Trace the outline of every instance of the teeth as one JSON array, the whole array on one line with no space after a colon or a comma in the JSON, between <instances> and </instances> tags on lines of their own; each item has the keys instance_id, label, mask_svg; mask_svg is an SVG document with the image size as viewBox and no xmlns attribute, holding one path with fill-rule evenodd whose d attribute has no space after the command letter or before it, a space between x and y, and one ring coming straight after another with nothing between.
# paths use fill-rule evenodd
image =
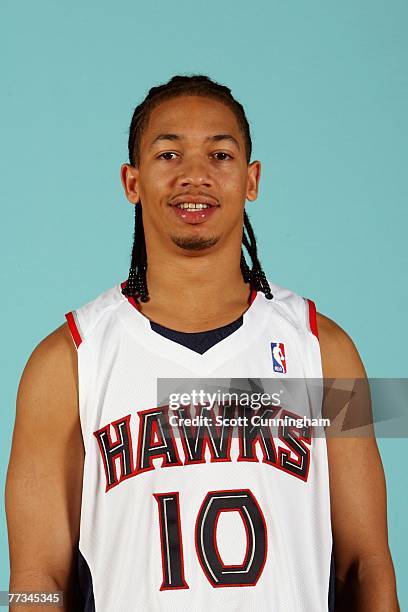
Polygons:
<instances>
[{"instance_id":1,"label":"teeth","mask_svg":"<svg viewBox=\"0 0 408 612\"><path fill-rule=\"evenodd\" d=\"M185 202L177 205L178 208L185 209L199 210L207 208L209 208L209 205L207 204L195 203Z\"/></svg>"}]
</instances>

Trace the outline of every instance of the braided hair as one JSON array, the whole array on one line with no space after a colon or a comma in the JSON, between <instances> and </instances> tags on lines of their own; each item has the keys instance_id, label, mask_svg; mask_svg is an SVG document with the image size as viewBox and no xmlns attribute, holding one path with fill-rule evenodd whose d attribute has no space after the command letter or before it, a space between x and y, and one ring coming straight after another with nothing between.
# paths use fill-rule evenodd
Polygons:
<instances>
[{"instance_id":1,"label":"braided hair","mask_svg":"<svg viewBox=\"0 0 408 612\"><path fill-rule=\"evenodd\" d=\"M130 164L135 167L139 166L141 136L147 124L151 112L157 105L166 100L183 95L199 96L212 98L220 101L227 105L235 115L245 140L246 158L249 165L252 151L252 144L249 125L242 105L234 99L229 88L218 83L203 75L183 76L173 76L167 83L150 89L144 101L135 108L129 131L128 147ZM147 262L146 247L141 206L140 201L135 204L135 216L134 235L131 259L131 264L127 281L121 290L124 295L144 302L148 301L148 291L146 278ZM252 267L248 267L242 247L240 264L242 275L245 282L249 282L252 288L263 293L268 300L273 298L270 287L258 258L256 239L246 211L244 211L244 221L242 241L251 259Z\"/></svg>"}]
</instances>

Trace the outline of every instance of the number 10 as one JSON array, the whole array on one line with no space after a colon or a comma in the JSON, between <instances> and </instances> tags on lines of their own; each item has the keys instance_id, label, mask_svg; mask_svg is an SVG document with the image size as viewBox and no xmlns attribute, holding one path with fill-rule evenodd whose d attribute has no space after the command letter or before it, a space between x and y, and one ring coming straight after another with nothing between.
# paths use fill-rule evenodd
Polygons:
<instances>
[{"instance_id":1,"label":"number 10","mask_svg":"<svg viewBox=\"0 0 408 612\"><path fill-rule=\"evenodd\" d=\"M195 528L195 544L198 558L205 575L213 587L254 586L261 575L265 564L267 553L267 531L264 517L256 499L249 489L239 490L214 491L207 493L198 513ZM179 496L178 492L153 494L158 503L160 528L163 580L160 590L179 589L189 588L184 575L183 547L181 529ZM246 552L244 560L241 565L227 565L223 563L217 547L216 530L220 513L238 511L246 531Z\"/></svg>"}]
</instances>

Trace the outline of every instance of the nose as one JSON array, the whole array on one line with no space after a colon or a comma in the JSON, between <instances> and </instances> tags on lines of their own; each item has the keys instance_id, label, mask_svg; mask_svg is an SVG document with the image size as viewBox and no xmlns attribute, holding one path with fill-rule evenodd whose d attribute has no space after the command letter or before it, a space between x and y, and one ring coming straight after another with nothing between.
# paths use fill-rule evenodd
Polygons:
<instances>
[{"instance_id":1,"label":"nose","mask_svg":"<svg viewBox=\"0 0 408 612\"><path fill-rule=\"evenodd\" d=\"M192 186L203 186L210 187L213 183L209 162L204 159L200 156L195 156L197 157L187 159L185 158L181 167L178 179L179 185L183 187Z\"/></svg>"}]
</instances>

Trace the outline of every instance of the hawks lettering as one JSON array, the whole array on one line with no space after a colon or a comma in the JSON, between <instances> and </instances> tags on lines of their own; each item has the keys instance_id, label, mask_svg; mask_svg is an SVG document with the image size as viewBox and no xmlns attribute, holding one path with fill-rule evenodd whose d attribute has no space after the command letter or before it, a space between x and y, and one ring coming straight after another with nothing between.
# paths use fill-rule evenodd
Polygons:
<instances>
[{"instance_id":1,"label":"hawks lettering","mask_svg":"<svg viewBox=\"0 0 408 612\"><path fill-rule=\"evenodd\" d=\"M127 479L156 469L197 464L238 461L243 462L260 462L307 482L310 467L311 427L279 426L278 435L274 435L267 420L278 415L280 408L261 408L249 419L239 415L234 419L238 407L230 405L219 405L217 414L206 406L199 406L193 418L189 406L177 409L177 425L171 424L174 420L174 410L169 419L169 406L164 406L138 412L139 423L137 445L135 456L133 452L131 418L130 414L115 421L94 432L98 444L106 478L106 492ZM297 416L284 409L281 415ZM258 458L261 452L264 459Z\"/></svg>"}]
</instances>

